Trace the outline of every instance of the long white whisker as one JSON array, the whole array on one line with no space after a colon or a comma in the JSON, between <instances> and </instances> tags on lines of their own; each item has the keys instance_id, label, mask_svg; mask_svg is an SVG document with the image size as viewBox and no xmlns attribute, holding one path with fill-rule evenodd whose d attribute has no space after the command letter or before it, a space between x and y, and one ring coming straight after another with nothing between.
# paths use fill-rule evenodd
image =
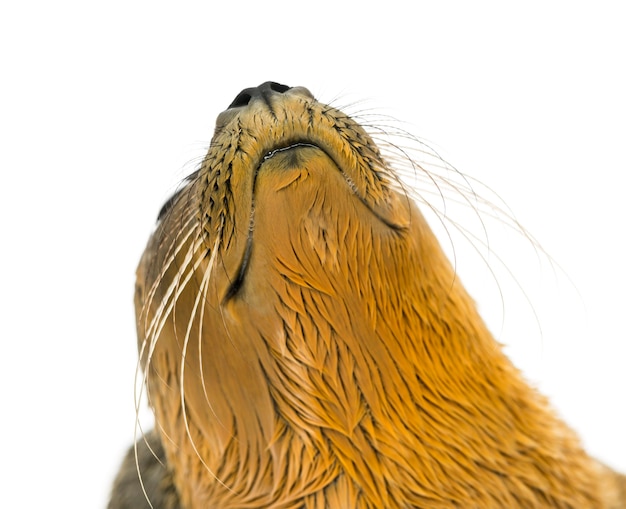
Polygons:
<instances>
[{"instance_id":1,"label":"long white whisker","mask_svg":"<svg viewBox=\"0 0 626 509\"><path fill-rule=\"evenodd\" d=\"M202 256L198 257L193 264L193 259L197 252L196 242L199 242L200 236L198 236L197 241L194 241L188 250L178 272L166 290L165 294L158 307L146 335L149 339L149 348L146 361L146 365L150 365L153 356L157 341L161 334L162 330L165 325L175 306L178 299L195 273L196 269L200 266L204 259ZM147 373L148 370L143 370Z\"/></svg>"},{"instance_id":2,"label":"long white whisker","mask_svg":"<svg viewBox=\"0 0 626 509\"><path fill-rule=\"evenodd\" d=\"M180 368L180 391L182 415L186 432L193 450L200 461L213 478L227 490L232 491L213 471L208 465L200 453L192 436L186 411L185 396L185 386L184 381L185 377L186 355L196 314L200 308L200 316L202 319L204 307L201 303L205 300L206 292L212 271L217 250L221 239L218 236L214 245L207 268L204 273L203 277L199 290L196 294L185 334L182 350ZM199 358L200 366L200 370L202 370L201 356ZM203 383L203 387L206 397L206 390Z\"/></svg>"},{"instance_id":3,"label":"long white whisker","mask_svg":"<svg viewBox=\"0 0 626 509\"><path fill-rule=\"evenodd\" d=\"M198 235L198 226L194 226L187 229L186 233L182 236L175 239L172 243L175 247L172 253L164 260L163 265L158 276L156 277L154 282L146 296L146 301L144 307L145 312L150 308L157 290L158 290L164 276L170 268L183 248L194 234ZM155 316L146 329L146 335L149 335L151 329L154 325L155 321ZM194 221L195 216L192 216L184 225L185 228ZM179 268L179 272L183 267ZM147 312L145 316L147 320Z\"/></svg>"},{"instance_id":4,"label":"long white whisker","mask_svg":"<svg viewBox=\"0 0 626 509\"><path fill-rule=\"evenodd\" d=\"M206 306L202 306L200 310L198 340L198 352L200 371L200 378L202 382L202 386L205 399L210 409L220 424L224 425L220 420L212 405L206 389L206 385L204 379L204 372L202 360L203 331L204 317ZM216 258L220 240L219 235L212 249L208 265L200 287L200 292L206 294L210 278Z\"/></svg>"}]
</instances>

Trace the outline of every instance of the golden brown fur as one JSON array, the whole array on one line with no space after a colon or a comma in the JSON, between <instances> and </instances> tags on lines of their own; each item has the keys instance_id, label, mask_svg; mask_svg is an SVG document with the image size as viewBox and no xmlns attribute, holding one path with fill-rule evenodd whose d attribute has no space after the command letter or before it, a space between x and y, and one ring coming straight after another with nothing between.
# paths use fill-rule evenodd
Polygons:
<instances>
[{"instance_id":1,"label":"golden brown fur","mask_svg":"<svg viewBox=\"0 0 626 509\"><path fill-rule=\"evenodd\" d=\"M354 121L336 109L316 102L305 89L266 85L244 92L220 118L207 157L167 208L149 242L138 269L136 300L139 344L147 388L168 465L157 478L170 489L173 482L180 498L166 507L203 508L473 508L613 508L626 507L624 479L586 455L574 433L556 417L544 398L529 387L492 337L414 202L404 193L371 138ZM160 489L149 487L147 496L156 501ZM138 467L150 463L144 453Z\"/></svg>"}]
</instances>

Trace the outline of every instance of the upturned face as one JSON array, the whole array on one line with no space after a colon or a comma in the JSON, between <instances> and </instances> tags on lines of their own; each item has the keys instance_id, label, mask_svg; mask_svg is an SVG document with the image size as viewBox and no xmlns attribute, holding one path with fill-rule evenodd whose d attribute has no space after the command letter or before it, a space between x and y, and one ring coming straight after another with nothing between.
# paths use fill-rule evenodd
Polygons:
<instances>
[{"instance_id":1,"label":"upturned face","mask_svg":"<svg viewBox=\"0 0 626 509\"><path fill-rule=\"evenodd\" d=\"M218 242L232 280L224 298L232 297L245 283L248 270L256 251L269 243L289 244L289 239L302 234L302 227L307 228L306 236L313 236L307 250L332 253L340 247L332 245L332 240L344 226L341 222L363 223L398 231L406 228L408 221L406 206L390 188L395 181L387 169L375 144L360 126L340 111L320 103L304 88L289 88L273 83L267 83L258 88L244 90L218 118L216 129L210 148L197 177L200 194L199 220L208 246ZM337 224L326 224L333 215L339 217ZM343 209L333 214L332 208ZM330 236L325 243L324 235Z\"/></svg>"},{"instance_id":2,"label":"upturned face","mask_svg":"<svg viewBox=\"0 0 626 509\"><path fill-rule=\"evenodd\" d=\"M253 488L268 497L265 504L275 503L277 480L299 476L293 466L303 454L318 458L306 467L314 480L294 479L292 489L303 496L327 485L342 469L337 455L319 453L329 448L325 430L334 428L349 436L371 411L394 407L411 398L404 377L411 376L415 359L406 356L407 316L423 293L412 282L441 262L436 245L417 209L401 190L373 141L360 125L340 111L316 101L306 89L266 83L257 88L244 90L218 118L215 133L205 160L164 208L138 269L136 300L140 353L151 402L175 470L182 476L195 471L196 482L184 481L187 501L216 502ZM442 291L448 294L454 277L444 262ZM428 260L418 250L433 254ZM390 395L379 393L386 386Z\"/></svg>"}]
</instances>

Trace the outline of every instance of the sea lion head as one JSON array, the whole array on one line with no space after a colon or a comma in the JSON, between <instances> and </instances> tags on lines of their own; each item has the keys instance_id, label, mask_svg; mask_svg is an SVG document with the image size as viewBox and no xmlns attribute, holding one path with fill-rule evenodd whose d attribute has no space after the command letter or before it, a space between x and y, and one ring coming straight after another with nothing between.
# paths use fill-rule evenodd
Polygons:
<instances>
[{"instance_id":1,"label":"sea lion head","mask_svg":"<svg viewBox=\"0 0 626 509\"><path fill-rule=\"evenodd\" d=\"M272 501L272 483L282 455L316 454L314 483L291 488L302 496L320 489L337 476L342 467L336 458L316 452L326 446L322 430L335 428L350 434L366 414L367 401L380 406L372 372L395 364L388 351L402 346L380 342L381 317L404 299L405 285L415 276L415 230L426 226L413 203L408 199L374 142L361 126L339 110L316 101L307 89L270 82L242 91L217 119L215 132L205 159L164 208L138 269L136 300L139 343L151 402L178 471L204 470L206 475L184 498L230 496L243 490L234 472L255 466L254 483L268 483L264 494ZM244 458L254 454L265 459L249 466ZM362 387L357 390L349 388L355 379ZM371 366L365 358L377 359Z\"/></svg>"},{"instance_id":2,"label":"sea lion head","mask_svg":"<svg viewBox=\"0 0 626 509\"><path fill-rule=\"evenodd\" d=\"M542 400L529 390L493 340L423 217L370 136L359 124L336 108L317 102L307 89L270 82L242 91L219 117L206 158L163 209L137 271L136 303L140 358L156 422L183 507L443 507L451 501L489 506L553 501L552 496L526 489L524 479L561 466L562 457L578 458L578 442L559 427L559 444L531 449L525 446L556 423ZM586 481L580 480L575 494L563 488L562 500L580 496ZM521 447L533 458L516 461ZM539 420L526 422L528 413L541 414ZM574 468L585 478L589 473L577 464Z\"/></svg>"},{"instance_id":3,"label":"sea lion head","mask_svg":"<svg viewBox=\"0 0 626 509\"><path fill-rule=\"evenodd\" d=\"M253 252L278 239L288 245L287 239L302 235L304 226L311 241L306 250L323 250L333 257L332 252L341 248L330 238L324 241L323 234L342 227L330 221L369 225L382 229L401 230L406 228L409 218L406 200L402 202L392 188L396 182L385 164L377 147L361 126L340 111L316 101L308 90L302 87L292 88L269 81L258 87L243 90L225 111L219 115L213 140L198 176L200 217L206 244L211 246L218 241L222 263L229 267L230 283L224 299L232 297L244 284Z\"/></svg>"}]
</instances>

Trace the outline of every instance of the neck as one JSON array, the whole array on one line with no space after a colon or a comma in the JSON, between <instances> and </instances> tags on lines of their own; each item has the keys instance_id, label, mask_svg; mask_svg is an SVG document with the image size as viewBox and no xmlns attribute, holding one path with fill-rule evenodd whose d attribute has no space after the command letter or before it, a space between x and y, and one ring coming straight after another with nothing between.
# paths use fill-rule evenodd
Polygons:
<instances>
[{"instance_id":1,"label":"neck","mask_svg":"<svg viewBox=\"0 0 626 509\"><path fill-rule=\"evenodd\" d=\"M575 436L554 416L543 399L526 384L490 334L423 219L414 209L410 229L402 232L347 229L341 243L326 239L325 246L354 245L354 251L332 250L305 257L309 237L277 232L275 239L294 238L290 244L257 243L241 298L231 300L221 309L207 306L200 329L210 330L218 340L207 355L189 349L190 359L202 359L198 369L190 369L185 382L186 427L173 409L156 410L159 420L172 422L165 431L180 445L170 456L181 477L191 470L211 470L198 484L188 483L184 497L192 508L206 502L227 504L263 499L262 506L311 497L336 507L348 504L381 507L476 505L482 507L569 507L572 501L586 501L591 508L597 503L595 466L582 451ZM179 371L178 360L166 369ZM264 229L260 217L255 231ZM220 275L212 283L219 287Z\"/></svg>"}]
</instances>

